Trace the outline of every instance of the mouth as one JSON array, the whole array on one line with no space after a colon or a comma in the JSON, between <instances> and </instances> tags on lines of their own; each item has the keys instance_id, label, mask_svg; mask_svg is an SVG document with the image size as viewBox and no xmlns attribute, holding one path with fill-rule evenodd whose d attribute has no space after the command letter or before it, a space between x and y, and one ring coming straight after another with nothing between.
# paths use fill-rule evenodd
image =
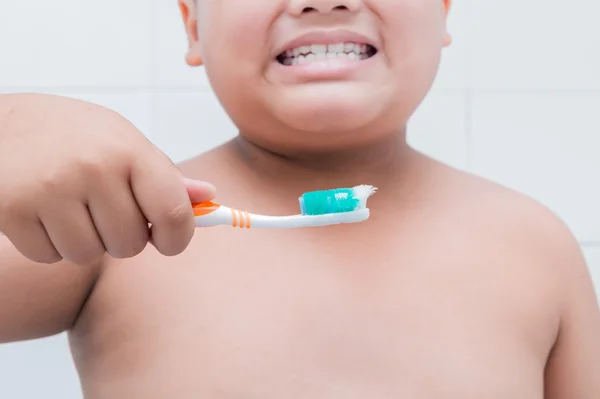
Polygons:
<instances>
[{"instance_id":1,"label":"mouth","mask_svg":"<svg viewBox=\"0 0 600 399\"><path fill-rule=\"evenodd\" d=\"M372 57L377 53L377 49L373 46L369 44L356 42L340 42L332 44L322 44L318 43L291 48L283 52L276 57L276 61L280 64L286 66L291 66L334 59L356 61L360 61L368 59Z\"/></svg>"}]
</instances>

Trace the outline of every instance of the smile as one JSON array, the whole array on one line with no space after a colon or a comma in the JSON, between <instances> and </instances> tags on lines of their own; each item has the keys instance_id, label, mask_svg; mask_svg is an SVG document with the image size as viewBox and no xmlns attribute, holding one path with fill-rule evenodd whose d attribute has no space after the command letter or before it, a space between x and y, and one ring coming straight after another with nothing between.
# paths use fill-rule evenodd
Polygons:
<instances>
[{"instance_id":1,"label":"smile","mask_svg":"<svg viewBox=\"0 0 600 399\"><path fill-rule=\"evenodd\" d=\"M372 57L377 53L377 49L371 45L363 43L347 42L342 42L331 44L317 44L305 45L286 50L276 58L279 63L286 66L290 66L303 64L333 59L356 61L365 60Z\"/></svg>"}]
</instances>

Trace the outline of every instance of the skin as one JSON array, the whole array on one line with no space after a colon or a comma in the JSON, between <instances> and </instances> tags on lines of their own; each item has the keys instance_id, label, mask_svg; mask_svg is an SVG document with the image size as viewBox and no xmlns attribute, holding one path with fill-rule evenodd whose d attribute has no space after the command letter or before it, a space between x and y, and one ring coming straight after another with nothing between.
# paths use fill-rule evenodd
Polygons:
<instances>
[{"instance_id":1,"label":"skin","mask_svg":"<svg viewBox=\"0 0 600 399\"><path fill-rule=\"evenodd\" d=\"M214 194L200 181L209 181L219 188L217 202L266 214L296 214L299 192L369 183L380 189L368 203L373 216L362 224L285 231L235 230L228 226L197 230L193 237L180 237L168 258L159 243L120 257L99 250L105 258L94 263L61 261L46 267L27 259L8 239L0 239L0 335L3 342L43 336L67 329L86 398L384 398L597 399L600 389L600 314L592 283L576 240L561 221L543 206L513 191L440 164L410 149L405 140L405 124L433 83L442 47L451 41L444 25L449 3L432 0L253 0L184 0L180 4L190 46L188 64L206 66L213 88L240 129L241 136L217 149L180 165L173 184L193 201ZM273 60L282 44L319 24L326 27L338 24L373 37L378 49L377 72L331 81L296 82L279 73ZM58 183L77 187L78 179ZM88 120L107 120L105 113ZM148 154L145 162L158 162ZM169 192L159 185L156 192Z\"/></svg>"}]
</instances>

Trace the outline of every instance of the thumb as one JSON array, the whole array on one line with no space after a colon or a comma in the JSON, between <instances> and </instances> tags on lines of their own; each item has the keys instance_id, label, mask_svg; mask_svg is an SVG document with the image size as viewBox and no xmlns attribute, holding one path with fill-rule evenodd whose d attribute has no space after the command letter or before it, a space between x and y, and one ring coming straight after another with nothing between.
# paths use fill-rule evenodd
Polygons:
<instances>
[{"instance_id":1,"label":"thumb","mask_svg":"<svg viewBox=\"0 0 600 399\"><path fill-rule=\"evenodd\" d=\"M207 182L182 177L182 180L187 191L190 199L192 203L199 203L212 200L216 197L216 188L211 184Z\"/></svg>"}]
</instances>

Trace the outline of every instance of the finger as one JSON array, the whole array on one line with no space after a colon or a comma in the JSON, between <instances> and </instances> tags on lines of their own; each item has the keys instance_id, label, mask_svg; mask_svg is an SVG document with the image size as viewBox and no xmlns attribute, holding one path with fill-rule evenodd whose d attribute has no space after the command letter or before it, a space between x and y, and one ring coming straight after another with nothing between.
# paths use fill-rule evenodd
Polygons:
<instances>
[{"instance_id":1,"label":"finger","mask_svg":"<svg viewBox=\"0 0 600 399\"><path fill-rule=\"evenodd\" d=\"M101 262L105 253L105 249L96 229L91 216L87 207L83 202L62 203L60 208L54 206L54 209L46 211L46 214L40 214L40 218L44 225L49 237L57 251L64 259L81 266L89 266L97 264Z\"/></svg>"},{"instance_id":2,"label":"finger","mask_svg":"<svg viewBox=\"0 0 600 399\"><path fill-rule=\"evenodd\" d=\"M138 204L146 219L151 225L151 242L162 255L169 256L178 255L186 249L192 239L195 229L192 206L186 189L175 166L169 161L153 153L147 157L140 156L132 166L131 177L131 186Z\"/></svg>"},{"instance_id":3,"label":"finger","mask_svg":"<svg viewBox=\"0 0 600 399\"><path fill-rule=\"evenodd\" d=\"M131 258L142 252L147 245L150 233L148 223L135 199L128 180L120 176L104 183L95 182L88 200L88 206L94 224L108 254L117 259Z\"/></svg>"},{"instance_id":4,"label":"finger","mask_svg":"<svg viewBox=\"0 0 600 399\"><path fill-rule=\"evenodd\" d=\"M62 257L55 248L46 231L42 223L38 219L34 222L19 223L18 228L16 225L3 227L5 235L19 253L34 262L45 264L51 264L61 261Z\"/></svg>"},{"instance_id":5,"label":"finger","mask_svg":"<svg viewBox=\"0 0 600 399\"><path fill-rule=\"evenodd\" d=\"M182 181L184 184L188 194L189 198L192 203L199 203L213 200L216 196L216 188L212 184L205 182L182 177Z\"/></svg>"}]
</instances>

